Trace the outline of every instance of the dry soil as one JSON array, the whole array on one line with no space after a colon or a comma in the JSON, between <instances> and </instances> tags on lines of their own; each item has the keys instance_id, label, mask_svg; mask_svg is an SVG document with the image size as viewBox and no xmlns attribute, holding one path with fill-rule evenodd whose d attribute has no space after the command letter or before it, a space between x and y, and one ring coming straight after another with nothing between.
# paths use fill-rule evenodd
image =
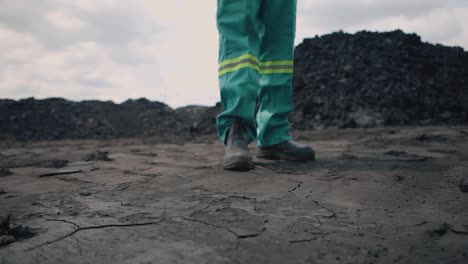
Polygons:
<instances>
[{"instance_id":1,"label":"dry soil","mask_svg":"<svg viewBox=\"0 0 468 264\"><path fill-rule=\"evenodd\" d=\"M327 130L311 132L295 132L297 141L313 145L317 151L317 161L309 163L256 160L256 169L249 172L230 172L222 170L223 146L212 136L187 140L179 144L156 138L94 141L1 142L0 157L4 176L0 177L0 209L3 220L11 213L11 223L1 232L0 263L468 263L468 192L468 131L468 127L415 127L360 130ZM8 234L19 225L34 233L33 237Z\"/></svg>"}]
</instances>

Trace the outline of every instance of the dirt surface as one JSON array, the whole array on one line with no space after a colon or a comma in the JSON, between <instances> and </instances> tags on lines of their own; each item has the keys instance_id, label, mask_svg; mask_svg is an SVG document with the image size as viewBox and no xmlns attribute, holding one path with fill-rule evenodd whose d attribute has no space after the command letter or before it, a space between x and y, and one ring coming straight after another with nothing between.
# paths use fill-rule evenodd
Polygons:
<instances>
[{"instance_id":1,"label":"dirt surface","mask_svg":"<svg viewBox=\"0 0 468 264\"><path fill-rule=\"evenodd\" d=\"M3 228L11 234L0 238L5 244L0 249L0 263L468 263L468 193L464 189L468 180L468 127L429 127L425 128L394 128L359 130L329 130L295 133L295 138L316 148L318 160L307 164L256 160L256 169L247 173L226 172L222 168L223 147L212 135L179 144L169 144L157 139L135 139L100 141L62 141L27 143L2 142L0 156L0 167L11 172L0 177L0 210L5 219ZM11 232L16 224L28 229L33 236L15 236Z\"/></svg>"}]
</instances>

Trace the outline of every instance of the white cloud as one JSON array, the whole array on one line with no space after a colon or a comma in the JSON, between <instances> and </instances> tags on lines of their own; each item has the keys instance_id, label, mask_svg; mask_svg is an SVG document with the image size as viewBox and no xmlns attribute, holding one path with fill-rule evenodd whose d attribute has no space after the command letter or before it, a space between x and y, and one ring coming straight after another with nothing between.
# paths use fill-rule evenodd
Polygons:
<instances>
[{"instance_id":1,"label":"white cloud","mask_svg":"<svg viewBox=\"0 0 468 264\"><path fill-rule=\"evenodd\" d=\"M56 27L62 30L72 31L77 30L83 30L85 27L85 23L81 20L69 12L65 10L54 10L56 11L49 12L46 16L47 20Z\"/></svg>"},{"instance_id":2,"label":"white cloud","mask_svg":"<svg viewBox=\"0 0 468 264\"><path fill-rule=\"evenodd\" d=\"M406 32L419 34L427 41L468 48L468 39L466 35L468 31L468 2L461 0L396 0L392 1L376 0L357 0L353 1L341 0L317 0L313 1L305 1L299 9L298 26L298 42L305 37L309 37L316 34L320 35L334 31L342 30L353 33L360 30L386 31L400 29Z\"/></svg>"},{"instance_id":3,"label":"white cloud","mask_svg":"<svg viewBox=\"0 0 468 264\"><path fill-rule=\"evenodd\" d=\"M378 22L369 27L370 30L391 30L399 28L407 32L415 32L422 36L424 40L449 45L456 45L468 47L466 36L464 34L468 28L461 19L463 16L468 17L468 8L464 10L435 10L424 16L420 16L415 18L409 18L401 16L388 18Z\"/></svg>"}]
</instances>

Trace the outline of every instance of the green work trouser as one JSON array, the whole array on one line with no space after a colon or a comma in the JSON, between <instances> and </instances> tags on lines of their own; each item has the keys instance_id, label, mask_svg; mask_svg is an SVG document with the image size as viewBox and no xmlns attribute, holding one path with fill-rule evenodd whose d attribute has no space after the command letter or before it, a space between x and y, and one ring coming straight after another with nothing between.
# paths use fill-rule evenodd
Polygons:
<instances>
[{"instance_id":1,"label":"green work trouser","mask_svg":"<svg viewBox=\"0 0 468 264\"><path fill-rule=\"evenodd\" d=\"M291 140L289 133L290 127L288 116L292 108L292 82L294 45L296 18L296 0L218 0L217 19L217 25L219 33L219 81L222 107L224 111L217 117L217 128L220 139L224 142L229 128L236 118L241 119L245 126L249 143L258 138L258 146L269 146ZM256 113L256 104L258 109Z\"/></svg>"}]
</instances>

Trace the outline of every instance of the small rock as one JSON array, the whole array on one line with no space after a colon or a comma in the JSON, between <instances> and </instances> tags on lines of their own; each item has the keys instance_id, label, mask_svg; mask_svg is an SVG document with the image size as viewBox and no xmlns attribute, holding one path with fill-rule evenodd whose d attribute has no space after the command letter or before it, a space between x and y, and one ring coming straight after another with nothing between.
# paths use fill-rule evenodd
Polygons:
<instances>
[{"instance_id":1,"label":"small rock","mask_svg":"<svg viewBox=\"0 0 468 264\"><path fill-rule=\"evenodd\" d=\"M463 178L459 185L460 190L463 192L468 192L468 180L464 179Z\"/></svg>"},{"instance_id":2,"label":"small rock","mask_svg":"<svg viewBox=\"0 0 468 264\"><path fill-rule=\"evenodd\" d=\"M6 168L0 168L0 177L9 176L9 175L13 175L13 173L10 169Z\"/></svg>"},{"instance_id":3,"label":"small rock","mask_svg":"<svg viewBox=\"0 0 468 264\"><path fill-rule=\"evenodd\" d=\"M85 161L111 161L114 160L108 157L108 152L106 151L97 151L92 153L91 153L87 155L82 159Z\"/></svg>"},{"instance_id":4,"label":"small rock","mask_svg":"<svg viewBox=\"0 0 468 264\"><path fill-rule=\"evenodd\" d=\"M372 249L368 251L368 256L371 256L375 258L380 258L381 253L379 249Z\"/></svg>"},{"instance_id":5,"label":"small rock","mask_svg":"<svg viewBox=\"0 0 468 264\"><path fill-rule=\"evenodd\" d=\"M35 234L31 228L27 226L19 225L15 225L11 228L10 229L10 234L14 236L16 239L20 239L29 238L33 237Z\"/></svg>"},{"instance_id":6,"label":"small rock","mask_svg":"<svg viewBox=\"0 0 468 264\"><path fill-rule=\"evenodd\" d=\"M354 160L359 158L355 155L347 153L342 153L339 157L338 155L338 159L343 160Z\"/></svg>"},{"instance_id":7,"label":"small rock","mask_svg":"<svg viewBox=\"0 0 468 264\"><path fill-rule=\"evenodd\" d=\"M10 221L11 219L11 214L6 214L0 211L0 247L1 247L16 241L16 240L28 238L33 237L35 234L31 228L27 226L19 225L11 225Z\"/></svg>"},{"instance_id":8,"label":"small rock","mask_svg":"<svg viewBox=\"0 0 468 264\"><path fill-rule=\"evenodd\" d=\"M46 168L62 168L68 165L69 161L67 160L53 159L51 160L47 160L39 161L33 164L33 166L41 167Z\"/></svg>"},{"instance_id":9,"label":"small rock","mask_svg":"<svg viewBox=\"0 0 468 264\"><path fill-rule=\"evenodd\" d=\"M390 150L392 151L388 151L384 153L385 155L396 156L406 156L410 155L405 151L402 151Z\"/></svg>"},{"instance_id":10,"label":"small rock","mask_svg":"<svg viewBox=\"0 0 468 264\"><path fill-rule=\"evenodd\" d=\"M430 137L429 136L425 134L422 134L418 136L417 135L416 140L417 140L422 142L428 140Z\"/></svg>"},{"instance_id":11,"label":"small rock","mask_svg":"<svg viewBox=\"0 0 468 264\"><path fill-rule=\"evenodd\" d=\"M394 175L394 180L397 182L401 182L406 178L404 176L398 175Z\"/></svg>"},{"instance_id":12,"label":"small rock","mask_svg":"<svg viewBox=\"0 0 468 264\"><path fill-rule=\"evenodd\" d=\"M423 161L432 158L427 156L422 156L415 154L409 154L408 152L404 151L391 150L384 153L386 155L398 157L400 157L413 160Z\"/></svg>"},{"instance_id":13,"label":"small rock","mask_svg":"<svg viewBox=\"0 0 468 264\"><path fill-rule=\"evenodd\" d=\"M449 231L451 230L451 228L449 224L445 223L443 223L440 227L432 229L433 230L428 230L427 233L431 238L439 238L443 236Z\"/></svg>"},{"instance_id":14,"label":"small rock","mask_svg":"<svg viewBox=\"0 0 468 264\"><path fill-rule=\"evenodd\" d=\"M1 236L0 237L0 247L2 247L12 243L16 241L16 240L13 236L9 235L3 235Z\"/></svg>"},{"instance_id":15,"label":"small rock","mask_svg":"<svg viewBox=\"0 0 468 264\"><path fill-rule=\"evenodd\" d=\"M11 214L4 214L4 213L0 211L0 234L6 234L9 230L10 221L11 217Z\"/></svg>"}]
</instances>

